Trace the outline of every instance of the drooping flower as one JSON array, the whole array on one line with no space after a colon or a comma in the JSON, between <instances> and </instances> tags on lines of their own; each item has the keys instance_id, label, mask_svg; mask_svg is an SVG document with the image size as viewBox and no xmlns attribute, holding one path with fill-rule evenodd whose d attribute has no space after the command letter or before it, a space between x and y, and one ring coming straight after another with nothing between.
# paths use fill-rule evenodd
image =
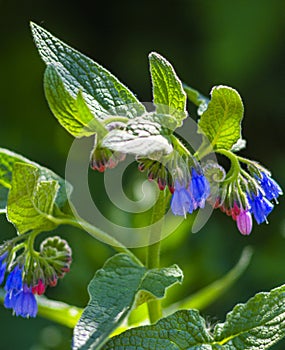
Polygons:
<instances>
[{"instance_id":1,"label":"drooping flower","mask_svg":"<svg viewBox=\"0 0 285 350\"><path fill-rule=\"evenodd\" d=\"M198 172L194 167L191 170L191 178L189 186L189 190L192 195L194 204L194 209L199 208L197 207L204 208L206 200L209 196L210 194L210 185L204 174L202 172Z\"/></svg>"},{"instance_id":2,"label":"drooping flower","mask_svg":"<svg viewBox=\"0 0 285 350\"><path fill-rule=\"evenodd\" d=\"M251 233L252 227L252 217L250 212L248 211L250 210L244 210L242 209L238 215L236 217L236 221L239 232L244 235L248 235Z\"/></svg>"},{"instance_id":3,"label":"drooping flower","mask_svg":"<svg viewBox=\"0 0 285 350\"><path fill-rule=\"evenodd\" d=\"M250 211L253 215L257 223L260 224L264 222L267 222L267 216L270 214L274 207L274 205L259 191L260 192L256 194L252 192L248 195L248 199L250 207Z\"/></svg>"},{"instance_id":4,"label":"drooping flower","mask_svg":"<svg viewBox=\"0 0 285 350\"><path fill-rule=\"evenodd\" d=\"M193 201L189 192L188 189L177 180L176 179L174 187L175 189L172 197L171 204L171 208L174 215L178 215L186 217L187 212L192 213L193 211Z\"/></svg>"},{"instance_id":5,"label":"drooping flower","mask_svg":"<svg viewBox=\"0 0 285 350\"><path fill-rule=\"evenodd\" d=\"M4 299L4 304L5 308L10 309L14 309L15 303L17 296L20 291L21 290L14 289L10 289L12 290L7 291Z\"/></svg>"},{"instance_id":6,"label":"drooping flower","mask_svg":"<svg viewBox=\"0 0 285 350\"><path fill-rule=\"evenodd\" d=\"M27 286L28 285L24 284L23 287L20 292L16 295L13 308L15 312L16 316L21 316L25 318L34 317L36 317L38 309L36 298L32 292L32 288Z\"/></svg>"},{"instance_id":7,"label":"drooping flower","mask_svg":"<svg viewBox=\"0 0 285 350\"><path fill-rule=\"evenodd\" d=\"M23 286L22 273L22 266L16 265L12 271L8 275L4 289L6 290L6 294L4 300L4 306L9 309L14 309L15 304L17 297Z\"/></svg>"},{"instance_id":8,"label":"drooping flower","mask_svg":"<svg viewBox=\"0 0 285 350\"><path fill-rule=\"evenodd\" d=\"M6 281L5 287L4 287L7 292L13 290L13 289L17 290L21 290L23 282L22 279L22 267L18 265L16 265L16 266L9 274Z\"/></svg>"},{"instance_id":9,"label":"drooping flower","mask_svg":"<svg viewBox=\"0 0 285 350\"><path fill-rule=\"evenodd\" d=\"M259 182L264 192L266 197L269 200L273 200L274 198L277 202L277 198L281 195L283 194L282 190L278 183L267 174L268 173L262 172L261 175L261 179L260 177L256 177Z\"/></svg>"},{"instance_id":10,"label":"drooping flower","mask_svg":"<svg viewBox=\"0 0 285 350\"><path fill-rule=\"evenodd\" d=\"M5 260L7 258L8 254L8 252L6 252L0 256L0 286L3 283L5 275L6 272L7 264Z\"/></svg>"}]
</instances>

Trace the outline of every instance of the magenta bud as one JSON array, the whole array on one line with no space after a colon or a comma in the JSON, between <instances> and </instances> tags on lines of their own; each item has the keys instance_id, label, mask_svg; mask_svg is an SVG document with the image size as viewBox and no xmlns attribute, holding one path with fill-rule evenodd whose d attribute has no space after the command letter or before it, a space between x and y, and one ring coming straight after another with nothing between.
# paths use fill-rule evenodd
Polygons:
<instances>
[{"instance_id":1,"label":"magenta bud","mask_svg":"<svg viewBox=\"0 0 285 350\"><path fill-rule=\"evenodd\" d=\"M236 218L236 220L237 226L241 234L245 235L249 235L251 233L252 227L252 217L249 211L247 210L241 210L239 215Z\"/></svg>"},{"instance_id":2,"label":"magenta bud","mask_svg":"<svg viewBox=\"0 0 285 350\"><path fill-rule=\"evenodd\" d=\"M35 294L41 295L44 294L46 287L42 280L40 279L38 282L38 284L32 287L32 293Z\"/></svg>"}]
</instances>

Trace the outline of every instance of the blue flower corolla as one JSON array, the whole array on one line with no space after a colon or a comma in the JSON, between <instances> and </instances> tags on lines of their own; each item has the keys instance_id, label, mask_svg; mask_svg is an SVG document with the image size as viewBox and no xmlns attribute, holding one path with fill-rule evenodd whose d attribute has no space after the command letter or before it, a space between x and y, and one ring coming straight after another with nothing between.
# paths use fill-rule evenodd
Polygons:
<instances>
[{"instance_id":1,"label":"blue flower corolla","mask_svg":"<svg viewBox=\"0 0 285 350\"><path fill-rule=\"evenodd\" d=\"M191 180L189 186L189 190L192 195L194 204L194 209L199 208L197 207L204 208L206 200L209 197L210 193L210 186L208 181L204 175L205 174L197 172L195 168L191 168Z\"/></svg>"},{"instance_id":2,"label":"blue flower corolla","mask_svg":"<svg viewBox=\"0 0 285 350\"><path fill-rule=\"evenodd\" d=\"M32 292L32 288L27 286L28 285L24 284L22 290L16 295L13 308L15 312L16 316L20 316L26 318L32 317L36 317L38 309L36 298Z\"/></svg>"},{"instance_id":3,"label":"blue flower corolla","mask_svg":"<svg viewBox=\"0 0 285 350\"><path fill-rule=\"evenodd\" d=\"M172 197L171 204L171 208L174 215L186 216L187 212L192 213L193 211L193 202L191 196L186 187L181 184L178 180L176 180L174 186L175 189Z\"/></svg>"},{"instance_id":4,"label":"blue flower corolla","mask_svg":"<svg viewBox=\"0 0 285 350\"><path fill-rule=\"evenodd\" d=\"M21 268L18 264L9 274L4 288L5 288L6 291L9 291L13 289L17 290L21 290L22 288L23 281L22 280L22 266Z\"/></svg>"},{"instance_id":5,"label":"blue flower corolla","mask_svg":"<svg viewBox=\"0 0 285 350\"><path fill-rule=\"evenodd\" d=\"M10 289L6 294L4 300L4 304L5 308L10 309L14 309L14 308L18 293L21 291L16 289Z\"/></svg>"},{"instance_id":6,"label":"blue flower corolla","mask_svg":"<svg viewBox=\"0 0 285 350\"><path fill-rule=\"evenodd\" d=\"M257 223L260 224L264 222L265 220L267 223L267 217L271 212L273 210L274 206L265 196L264 197L260 191L257 195L252 192L249 196L248 194L248 199L250 206L250 211L253 215Z\"/></svg>"},{"instance_id":7,"label":"blue flower corolla","mask_svg":"<svg viewBox=\"0 0 285 350\"><path fill-rule=\"evenodd\" d=\"M8 254L8 252L6 252L0 256L0 286L3 283L4 279L7 266L7 264L5 260L7 258Z\"/></svg>"},{"instance_id":8,"label":"blue flower corolla","mask_svg":"<svg viewBox=\"0 0 285 350\"><path fill-rule=\"evenodd\" d=\"M278 183L267 174L263 172L262 174L261 172L262 178L257 177L258 180L264 192L267 199L270 200L276 199L281 195L283 194L282 190Z\"/></svg>"},{"instance_id":9,"label":"blue flower corolla","mask_svg":"<svg viewBox=\"0 0 285 350\"><path fill-rule=\"evenodd\" d=\"M0 286L3 283L5 275L7 264L5 261L4 262L0 262Z\"/></svg>"}]
</instances>

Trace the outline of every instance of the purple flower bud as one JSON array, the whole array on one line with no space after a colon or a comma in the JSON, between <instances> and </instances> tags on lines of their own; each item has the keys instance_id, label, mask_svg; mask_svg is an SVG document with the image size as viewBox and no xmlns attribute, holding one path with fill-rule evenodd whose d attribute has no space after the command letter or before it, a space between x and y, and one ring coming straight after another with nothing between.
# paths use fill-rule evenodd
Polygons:
<instances>
[{"instance_id":1,"label":"purple flower bud","mask_svg":"<svg viewBox=\"0 0 285 350\"><path fill-rule=\"evenodd\" d=\"M241 210L239 214L239 215L236 216L236 221L238 229L242 235L248 235L251 233L252 227L252 217L249 211L247 210Z\"/></svg>"},{"instance_id":2,"label":"purple flower bud","mask_svg":"<svg viewBox=\"0 0 285 350\"><path fill-rule=\"evenodd\" d=\"M21 316L25 318L32 317L36 317L38 309L37 304L36 298L32 292L32 288L28 287L25 283L22 290L17 294L16 299L14 305L14 309L16 316Z\"/></svg>"}]
</instances>

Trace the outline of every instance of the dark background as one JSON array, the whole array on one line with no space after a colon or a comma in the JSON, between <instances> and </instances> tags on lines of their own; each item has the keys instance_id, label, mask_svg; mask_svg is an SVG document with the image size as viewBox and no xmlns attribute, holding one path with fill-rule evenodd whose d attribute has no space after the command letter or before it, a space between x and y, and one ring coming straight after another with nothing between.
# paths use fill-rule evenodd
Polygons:
<instances>
[{"instance_id":1,"label":"dark background","mask_svg":"<svg viewBox=\"0 0 285 350\"><path fill-rule=\"evenodd\" d=\"M248 142L243 155L260 161L272 171L274 177L285 187L284 139L284 107L285 3L281 0L225 1L219 0L195 1L191 0L163 1L95 1L91 2L49 1L0 1L0 146L17 152L52 169L64 177L65 161L73 139L57 122L49 110L45 100L42 85L44 66L33 43L29 27L29 20L34 21L110 70L135 93L141 101L152 101L147 56L149 52L156 51L165 56L174 66L180 78L207 96L213 85L224 84L236 88L242 96L245 106L245 118L243 122L243 134ZM166 243L162 258L164 266L177 262L186 274L184 287L177 287L177 294L184 296L195 291L220 277L234 265L244 246L251 245L255 251L251 265L238 283L219 300L201 312L211 323L224 320L226 313L238 302L243 302L259 291L265 291L284 283L285 241L284 201L282 197L280 203L269 217L270 224L255 225L250 237L242 237L231 220L216 210L208 223L197 235L183 234L172 249ZM86 305L88 298L86 287L95 272L113 252L109 247L97 242L81 231L68 227L61 227L55 232L70 240L74 254L74 261L71 273L55 288L47 293L49 297L81 306ZM71 331L39 317L35 320L24 320L13 317L1 306L0 313L0 349L46 350L70 348ZM0 219L0 239L6 239L15 233L3 215ZM100 198L101 191L97 187L96 196ZM95 179L100 180L100 175L94 174ZM273 349L283 348L281 343Z\"/></svg>"}]
</instances>

